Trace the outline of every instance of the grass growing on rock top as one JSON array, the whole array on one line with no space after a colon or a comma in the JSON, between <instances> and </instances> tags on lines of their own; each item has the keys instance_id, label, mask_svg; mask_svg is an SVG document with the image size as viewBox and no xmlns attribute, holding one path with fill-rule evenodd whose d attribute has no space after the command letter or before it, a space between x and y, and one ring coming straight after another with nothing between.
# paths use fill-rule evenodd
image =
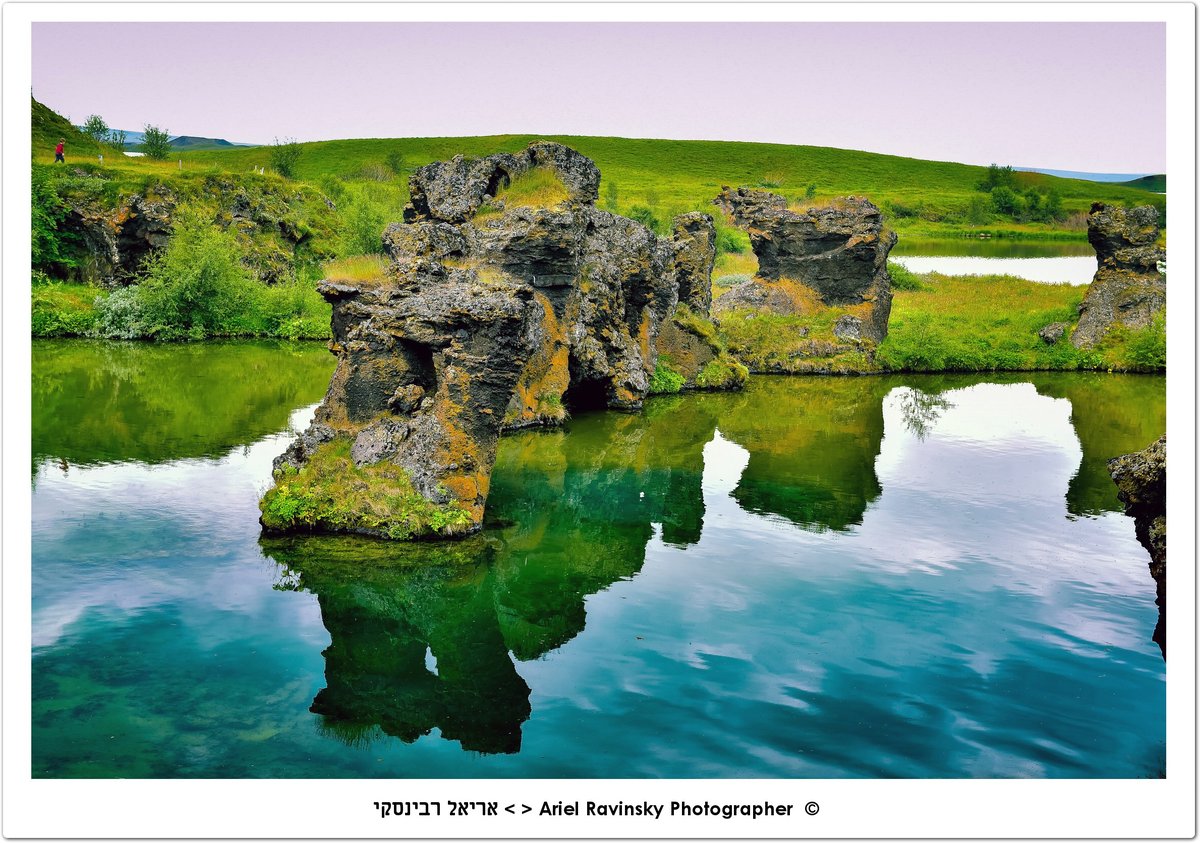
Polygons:
<instances>
[{"instance_id":1,"label":"grass growing on rock top","mask_svg":"<svg viewBox=\"0 0 1200 843\"><path fill-rule=\"evenodd\" d=\"M349 257L328 262L323 265L323 274L325 279L334 283L378 283L383 281L388 264L388 260L381 255L372 254Z\"/></svg>"},{"instance_id":2,"label":"grass growing on rock top","mask_svg":"<svg viewBox=\"0 0 1200 843\"><path fill-rule=\"evenodd\" d=\"M511 180L509 184L498 191L496 198L504 200L506 207L530 207L543 208L557 206L569 199L569 191L555 170L549 167L535 167Z\"/></svg>"},{"instance_id":3,"label":"grass growing on rock top","mask_svg":"<svg viewBox=\"0 0 1200 843\"><path fill-rule=\"evenodd\" d=\"M264 528L279 531L330 531L359 532L395 539L406 539L423 536L462 534L472 525L470 515L457 503L435 504L414 490L404 469L386 461L374 465L356 466L350 455L351 442L346 438L339 438L318 447L300 471L287 466L276 473L276 486L267 491L260 503Z\"/></svg>"}]
</instances>

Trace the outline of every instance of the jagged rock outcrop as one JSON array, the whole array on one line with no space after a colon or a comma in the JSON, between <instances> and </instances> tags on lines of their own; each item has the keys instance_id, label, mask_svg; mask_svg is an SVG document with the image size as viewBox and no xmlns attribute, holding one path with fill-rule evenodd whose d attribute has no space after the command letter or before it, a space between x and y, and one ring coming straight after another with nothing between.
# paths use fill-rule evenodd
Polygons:
<instances>
[{"instance_id":1,"label":"jagged rock outcrop","mask_svg":"<svg viewBox=\"0 0 1200 843\"><path fill-rule=\"evenodd\" d=\"M713 201L736 225L744 227L752 225L756 219L767 217L773 214L788 211L786 198L768 191L752 189L743 187L733 188L722 186L722 191Z\"/></svg>"},{"instance_id":2,"label":"jagged rock outcrop","mask_svg":"<svg viewBox=\"0 0 1200 843\"><path fill-rule=\"evenodd\" d=\"M594 208L600 173L589 159L561 145L539 141L519 153L433 163L413 173L405 223L390 224L382 237L390 263L383 277L355 284L323 282L318 289L333 304L333 343L339 366L311 427L276 462L277 486L263 499L263 525L269 529L349 530L393 537L462 534L480 527L501 430L561 422L568 408L639 409L661 364L659 343L664 326L674 332L679 321L695 328L710 356L698 356L688 385L703 388L739 387L746 373L719 348L707 316L706 289L715 253L713 221L703 213L681 216L672 239L659 237L638 222ZM347 500L318 479L314 462L328 474L333 459L333 473L347 472L361 492ZM378 504L390 494L393 507Z\"/></svg>"},{"instance_id":3,"label":"jagged rock outcrop","mask_svg":"<svg viewBox=\"0 0 1200 843\"><path fill-rule=\"evenodd\" d=\"M1165 658L1166 572L1166 434L1143 450L1111 459L1108 463L1109 471L1118 488L1118 496L1124 505L1126 514L1134 519L1136 537L1150 555L1150 572L1156 583L1160 616L1154 639L1161 646Z\"/></svg>"},{"instance_id":4,"label":"jagged rock outcrop","mask_svg":"<svg viewBox=\"0 0 1200 843\"><path fill-rule=\"evenodd\" d=\"M724 315L740 311L764 312L785 316L830 316L823 336L812 336L811 357L833 356L848 351L861 351L868 354L886 337L892 297L891 282L886 269L887 256L897 239L894 233L884 229L880 210L866 199L849 197L801 211L790 211L783 198L766 192L725 187L714 203L726 211L732 221L747 229L759 266L756 276L731 288L714 304L714 312Z\"/></svg>"},{"instance_id":5,"label":"jagged rock outcrop","mask_svg":"<svg viewBox=\"0 0 1200 843\"><path fill-rule=\"evenodd\" d=\"M1088 217L1088 238L1096 252L1098 263L1097 271L1080 307L1080 321L1070 340L1078 349L1096 345L1113 326L1118 324L1133 329L1148 327L1165 306L1166 296L1165 276L1157 268L1165 259L1165 251L1155 245L1160 233L1157 210L1152 205L1128 209L1094 203Z\"/></svg>"}]
</instances>

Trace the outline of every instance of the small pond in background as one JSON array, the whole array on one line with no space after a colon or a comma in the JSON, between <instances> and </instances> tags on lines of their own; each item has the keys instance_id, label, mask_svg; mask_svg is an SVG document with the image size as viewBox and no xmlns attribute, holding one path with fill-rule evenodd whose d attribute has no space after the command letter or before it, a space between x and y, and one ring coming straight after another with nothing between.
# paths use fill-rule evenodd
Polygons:
<instances>
[{"instance_id":1,"label":"small pond in background","mask_svg":"<svg viewBox=\"0 0 1200 843\"><path fill-rule=\"evenodd\" d=\"M974 275L1008 275L1045 283L1064 283L1079 285L1090 283L1097 269L1097 262L1093 248L1086 240L1030 242L999 239L983 239L921 240L901 237L889 258L916 273L935 272L951 276Z\"/></svg>"},{"instance_id":2,"label":"small pond in background","mask_svg":"<svg viewBox=\"0 0 1200 843\"><path fill-rule=\"evenodd\" d=\"M753 378L746 392L653 398L642 414L582 413L561 430L521 432L501 440L484 533L461 542L405 545L346 538L261 539L255 502L269 481L271 460L310 418L335 363L322 345L245 343L163 346L41 341L33 343L32 585L33 775L37 777L1154 777L1165 771L1165 663L1151 637L1158 617L1146 557L1106 475L1106 458L1149 445L1165 428L1165 378L1100 374Z\"/></svg>"}]
</instances>

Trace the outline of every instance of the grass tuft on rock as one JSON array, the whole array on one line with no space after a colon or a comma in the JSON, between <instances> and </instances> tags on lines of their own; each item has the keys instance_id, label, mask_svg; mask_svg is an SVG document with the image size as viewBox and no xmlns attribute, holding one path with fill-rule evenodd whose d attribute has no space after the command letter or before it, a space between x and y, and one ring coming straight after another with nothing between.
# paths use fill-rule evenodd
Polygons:
<instances>
[{"instance_id":1,"label":"grass tuft on rock","mask_svg":"<svg viewBox=\"0 0 1200 843\"><path fill-rule=\"evenodd\" d=\"M492 201L480 206L474 216L474 221L478 222L500 215L503 211L519 207L530 208L553 208L570 200L569 191L554 168L542 166L533 168L513 178L509 184L499 189Z\"/></svg>"},{"instance_id":2,"label":"grass tuft on rock","mask_svg":"<svg viewBox=\"0 0 1200 843\"><path fill-rule=\"evenodd\" d=\"M685 382L684 376L669 366L669 361L664 361L665 355L661 355L650 381L648 393L653 394L671 394L680 392Z\"/></svg>"},{"instance_id":3,"label":"grass tuft on rock","mask_svg":"<svg viewBox=\"0 0 1200 843\"><path fill-rule=\"evenodd\" d=\"M695 378L696 387L700 389L721 390L740 388L748 380L749 370L737 360L725 353L707 363Z\"/></svg>"},{"instance_id":4,"label":"grass tuft on rock","mask_svg":"<svg viewBox=\"0 0 1200 843\"><path fill-rule=\"evenodd\" d=\"M260 502L261 522L268 530L276 532L354 532L401 540L435 535L448 536L466 532L472 523L469 513L457 503L435 504L413 489L408 474L400 467L386 461L374 465L356 466L350 455L351 442L346 438L338 438L317 448L309 460L299 471L286 467L276 472L276 485L265 494Z\"/></svg>"},{"instance_id":5,"label":"grass tuft on rock","mask_svg":"<svg viewBox=\"0 0 1200 843\"><path fill-rule=\"evenodd\" d=\"M344 258L328 262L323 267L324 278L332 283L373 284L382 283L388 263L387 259L381 255L368 254Z\"/></svg>"}]
</instances>

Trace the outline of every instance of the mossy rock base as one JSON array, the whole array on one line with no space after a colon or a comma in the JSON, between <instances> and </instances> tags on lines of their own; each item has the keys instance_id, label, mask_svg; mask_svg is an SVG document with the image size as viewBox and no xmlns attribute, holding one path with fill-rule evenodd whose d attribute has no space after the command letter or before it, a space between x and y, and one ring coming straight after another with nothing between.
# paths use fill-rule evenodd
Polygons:
<instances>
[{"instance_id":1,"label":"mossy rock base","mask_svg":"<svg viewBox=\"0 0 1200 843\"><path fill-rule=\"evenodd\" d=\"M736 390L744 386L749 373L746 367L727 350L718 336L716 326L709 320L696 314L685 305L679 305L670 320L663 323L658 338L659 362L651 382L651 393L668 393L692 390Z\"/></svg>"},{"instance_id":2,"label":"mossy rock base","mask_svg":"<svg viewBox=\"0 0 1200 843\"><path fill-rule=\"evenodd\" d=\"M362 466L356 465L350 455L351 441L341 437L317 447L301 469L285 466L275 472L276 486L267 491L260 502L260 522L267 533L315 533L344 532L397 540L461 536L477 531L480 526L458 502L438 503L429 500L414 489L404 469L388 461Z\"/></svg>"},{"instance_id":3,"label":"mossy rock base","mask_svg":"<svg viewBox=\"0 0 1200 843\"><path fill-rule=\"evenodd\" d=\"M732 311L722 316L719 328L721 338L733 354L745 363L751 372L775 374L863 374L880 372L881 368L875 361L876 344L869 339L844 340L835 336L834 327L840 317L846 314L839 308L824 308L811 315L795 316L749 311Z\"/></svg>"}]
</instances>

